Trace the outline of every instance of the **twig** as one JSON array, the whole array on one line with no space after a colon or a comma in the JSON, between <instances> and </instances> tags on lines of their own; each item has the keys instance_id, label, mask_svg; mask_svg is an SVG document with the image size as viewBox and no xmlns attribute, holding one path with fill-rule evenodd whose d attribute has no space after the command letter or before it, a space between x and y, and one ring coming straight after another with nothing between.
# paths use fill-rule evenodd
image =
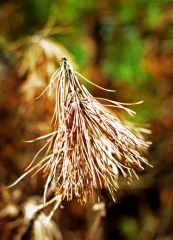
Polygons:
<instances>
[{"instance_id":1,"label":"twig","mask_svg":"<svg viewBox=\"0 0 173 240\"><path fill-rule=\"evenodd\" d=\"M104 203L100 203L99 206L100 209L99 210L98 214L97 214L93 224L87 237L86 240L90 240L94 239L94 237L101 223L102 218L105 217L106 214L105 205ZM97 203L95 206L98 205Z\"/></svg>"}]
</instances>

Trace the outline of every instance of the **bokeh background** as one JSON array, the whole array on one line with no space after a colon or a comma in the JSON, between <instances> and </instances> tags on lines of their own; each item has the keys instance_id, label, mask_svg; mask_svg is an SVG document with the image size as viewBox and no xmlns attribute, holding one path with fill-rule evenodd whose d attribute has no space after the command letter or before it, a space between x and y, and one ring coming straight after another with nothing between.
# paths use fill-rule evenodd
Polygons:
<instances>
[{"instance_id":1,"label":"bokeh background","mask_svg":"<svg viewBox=\"0 0 173 240\"><path fill-rule=\"evenodd\" d=\"M142 104L130 106L137 113L135 117L130 117L124 112L115 112L121 117L141 128L149 128L153 133L145 136L148 141L152 141L149 151L145 155L154 168L146 166L144 172L130 186L119 175L119 182L122 192L117 192L117 202L115 203L106 194L106 215L102 220L93 238L87 239L104 240L173 240L173 192L172 188L173 166L173 4L172 0L159 1L155 0L89 0L85 1L69 0L30 0L26 1L18 0L0 0L0 7L0 166L0 239L4 240L11 239L61 239L58 231L60 230L64 240L77 240L86 239L91 230L96 214L92 209L92 202L85 206L81 206L75 201L63 203L64 209L58 209L54 215L52 225L45 230L41 222L43 216L35 217L37 225L30 221L27 210L28 203L38 204L43 195L45 179L41 172L33 177L29 175L12 188L5 188L21 176L39 149L44 144L44 140L32 143L26 143L25 140L33 139L49 132L53 129L50 123L54 106L52 97L47 93L35 100L47 85L53 72L59 67L59 58L65 54L76 70L101 87L115 89L115 93L105 92L85 82L82 82L94 96L99 96L122 102L136 102L143 100ZM35 238L33 225L41 234ZM40 153L39 160L44 153Z\"/></svg>"}]
</instances>

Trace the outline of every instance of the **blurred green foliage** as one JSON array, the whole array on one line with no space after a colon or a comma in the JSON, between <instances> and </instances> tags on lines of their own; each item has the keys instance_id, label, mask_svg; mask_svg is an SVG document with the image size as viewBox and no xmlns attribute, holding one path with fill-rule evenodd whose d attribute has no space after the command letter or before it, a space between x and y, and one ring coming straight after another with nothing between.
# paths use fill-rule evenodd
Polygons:
<instances>
[{"instance_id":1,"label":"blurred green foliage","mask_svg":"<svg viewBox=\"0 0 173 240\"><path fill-rule=\"evenodd\" d=\"M143 100L145 103L138 109L139 115L135 121L146 122L150 119L155 118L158 114L156 106L157 102L152 103L148 101L152 96L154 91L151 78L146 69L143 62L145 55L148 54L145 44L149 32L157 30L161 24L163 11L171 5L172 0L162 1L135 0L123 1L97 1L90 0L86 1L66 0L67 1L45 0L41 1L37 0L24 1L16 1L16 7L10 14L12 15L7 20L9 24L6 30L2 28L2 34L6 42L11 42L21 37L33 34L37 34L38 31L43 28L47 21L56 18L55 26L73 26L73 31L68 34L57 34L53 36L67 48L74 56L81 69L88 65L95 64L93 58L94 56L92 47L96 47L96 51L103 52L99 57L99 62L97 67L101 69L102 73L108 78L110 83L118 92L122 90L117 88L122 84L127 84L129 94L125 96L120 93L114 96L121 101L133 102ZM172 31L169 27L165 32L165 36L171 40L167 45L170 47L173 38ZM9 4L13 5L10 0ZM2 27L8 24L2 25Z\"/></svg>"},{"instance_id":2,"label":"blurred green foliage","mask_svg":"<svg viewBox=\"0 0 173 240\"><path fill-rule=\"evenodd\" d=\"M139 228L137 220L135 218L127 216L124 216L120 219L119 226L120 227L123 234L125 235L126 239L133 240L137 238L139 232Z\"/></svg>"}]
</instances>

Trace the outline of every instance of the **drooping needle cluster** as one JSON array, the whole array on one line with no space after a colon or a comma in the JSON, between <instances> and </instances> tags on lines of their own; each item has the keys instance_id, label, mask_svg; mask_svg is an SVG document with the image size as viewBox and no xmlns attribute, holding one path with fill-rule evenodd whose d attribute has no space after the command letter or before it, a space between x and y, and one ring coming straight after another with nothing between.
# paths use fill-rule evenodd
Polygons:
<instances>
[{"instance_id":1,"label":"drooping needle cluster","mask_svg":"<svg viewBox=\"0 0 173 240\"><path fill-rule=\"evenodd\" d=\"M49 185L53 180L56 184L63 199L71 200L73 196L77 197L80 202L85 203L94 193L94 189L100 195L104 187L108 188L114 200L115 198L114 192L118 189L116 178L119 169L125 178L132 179L132 172L135 172L135 168L139 171L143 170L141 162L147 163L147 161L143 156L140 149L149 147L144 140L140 139L128 129L130 128L123 125L118 118L110 114L108 110L94 98L80 82L72 67L64 56L61 60L61 67L53 76L49 85L50 91L56 91L56 101L53 118L55 130L49 140L50 144L49 156L45 164L42 166L48 173L45 189L45 196ZM105 99L105 102L109 102L116 107L123 108L131 114L134 113L117 102L111 101Z\"/></svg>"},{"instance_id":2,"label":"drooping needle cluster","mask_svg":"<svg viewBox=\"0 0 173 240\"><path fill-rule=\"evenodd\" d=\"M31 171L37 167L39 172L42 168L47 175L47 179L45 184L44 199L44 203L40 208L48 205L49 203L45 203L48 190L52 182L56 187L55 198L49 202L56 202L52 215L55 209L59 206L63 199L72 200L74 195L81 203L85 204L91 196L94 198L94 191L101 197L103 188L108 189L115 201L115 192L118 188L117 179L118 172L122 173L127 180L132 180L132 174L136 175L135 170L142 171L143 167L141 163L149 164L141 152L142 148L148 148L148 144L131 131L129 127L124 125L115 115L111 114L105 106L107 105L123 109L132 115L135 112L125 107L124 104L106 99L99 99L106 104L99 103L79 81L78 77L82 77L79 73L75 72L70 64L64 56L61 60L61 66L53 75L48 86L45 90L50 89L50 94L54 90L56 95L54 112L52 120L55 129L53 133L47 135L39 138L48 138L45 145L39 152L44 148L48 146L47 154L42 160L33 167L28 170L18 181ZM83 77L87 81L91 82Z\"/></svg>"}]
</instances>

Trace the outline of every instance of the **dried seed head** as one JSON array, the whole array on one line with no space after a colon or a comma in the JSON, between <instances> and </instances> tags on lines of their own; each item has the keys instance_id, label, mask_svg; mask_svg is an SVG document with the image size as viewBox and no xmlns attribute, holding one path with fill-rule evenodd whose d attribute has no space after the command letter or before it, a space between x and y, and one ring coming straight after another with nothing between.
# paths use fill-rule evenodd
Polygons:
<instances>
[{"instance_id":1,"label":"dried seed head","mask_svg":"<svg viewBox=\"0 0 173 240\"><path fill-rule=\"evenodd\" d=\"M132 179L132 174L136 175L135 171L143 171L142 163L148 163L140 150L148 148L148 143L131 131L132 127L128 127L121 122L118 117L110 113L105 106L106 105L123 109L130 114L134 114L134 112L124 106L124 104L106 99L99 99L106 104L99 103L87 90L80 82L77 76L83 77L79 73L75 72L70 64L64 56L61 60L61 66L53 75L48 86L51 94L55 90L55 107L52 122L54 125L55 131L52 133L37 139L48 138L46 143L36 156L30 165L31 165L42 149L48 146L47 154L44 158L16 181L13 185L23 178L28 173L38 168L37 172L43 169L47 176L44 194L44 201L45 203L48 190L52 182L56 185L55 196L48 202L40 206L40 209L56 201L56 203L49 217L51 217L56 208L60 205L63 199L72 200L74 195L83 205L87 202L89 198L94 196L95 190L101 197L103 188L107 188L115 201L115 193L118 188L117 179L119 171L128 181ZM135 130L137 134L140 132Z\"/></svg>"},{"instance_id":2,"label":"dried seed head","mask_svg":"<svg viewBox=\"0 0 173 240\"><path fill-rule=\"evenodd\" d=\"M56 102L52 121L54 121L55 131L51 137L51 143L48 161L44 165L45 169L48 173L47 181L45 187L45 196L50 182L54 180L62 195L62 199L67 198L67 200L71 200L74 194L78 198L81 203L86 203L90 196L94 196L94 189L100 195L104 187L108 188L115 201L115 191L119 188L116 180L119 170L128 180L132 180L132 173L135 173L135 170L142 171L143 167L141 163L148 163L139 149L148 147L148 144L143 140L139 138L126 127L118 118L111 115L107 109L95 99L79 81L72 67L64 56L61 60L61 67L52 77L49 87L51 92L56 90ZM126 108L122 104L112 101L111 104L115 107L122 108L131 114L134 112ZM105 99L106 103L110 101Z\"/></svg>"},{"instance_id":3,"label":"dried seed head","mask_svg":"<svg viewBox=\"0 0 173 240\"><path fill-rule=\"evenodd\" d=\"M50 127L49 120L52 114L52 110L54 106L55 95L52 93L50 97L48 90L40 99L36 100L47 86L53 73L60 67L60 62L61 58L65 53L73 63L73 58L71 55L61 44L54 40L49 37L45 37L40 33L36 34L38 35L29 36L21 39L11 44L11 50L18 56L17 60L17 66L16 66L18 75L23 79L22 83L19 88L20 100L21 104L18 109L19 116L24 117L28 122L28 126L35 132L42 134L43 131L52 131L52 127ZM46 130L42 123L37 120L43 116L44 114L44 125L46 125ZM24 127L26 130L26 123Z\"/></svg>"}]
</instances>

